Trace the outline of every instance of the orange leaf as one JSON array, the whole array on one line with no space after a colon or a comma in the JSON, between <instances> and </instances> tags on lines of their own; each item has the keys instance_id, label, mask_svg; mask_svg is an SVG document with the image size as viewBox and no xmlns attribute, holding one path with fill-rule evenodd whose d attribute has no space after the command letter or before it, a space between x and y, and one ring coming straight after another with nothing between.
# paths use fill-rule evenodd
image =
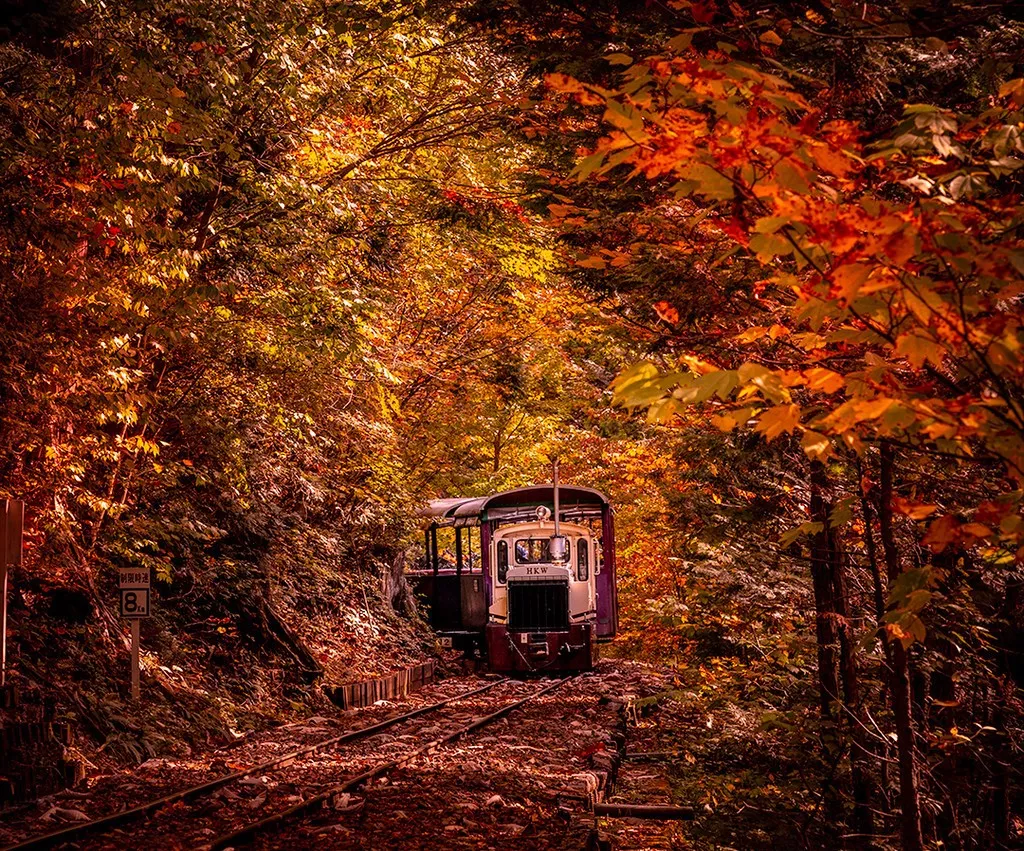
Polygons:
<instances>
[{"instance_id":1,"label":"orange leaf","mask_svg":"<svg viewBox=\"0 0 1024 851\"><path fill-rule=\"evenodd\" d=\"M991 529L983 524L975 522L971 522L961 526L961 532L966 535L979 539L988 538L993 534Z\"/></svg>"},{"instance_id":2,"label":"orange leaf","mask_svg":"<svg viewBox=\"0 0 1024 851\"><path fill-rule=\"evenodd\" d=\"M657 302L653 305L656 312L662 320L670 324L676 324L679 320L679 315L678 311L670 302L662 300Z\"/></svg>"},{"instance_id":3,"label":"orange leaf","mask_svg":"<svg viewBox=\"0 0 1024 851\"><path fill-rule=\"evenodd\" d=\"M916 254L917 238L916 232L907 225L891 236L886 242L884 248L884 257L895 265L903 266Z\"/></svg>"},{"instance_id":4,"label":"orange leaf","mask_svg":"<svg viewBox=\"0 0 1024 851\"><path fill-rule=\"evenodd\" d=\"M951 515L945 515L932 522L926 535L922 540L922 544L929 547L934 554L940 552L948 545L958 539L959 522Z\"/></svg>"},{"instance_id":5,"label":"orange leaf","mask_svg":"<svg viewBox=\"0 0 1024 851\"><path fill-rule=\"evenodd\" d=\"M914 502L895 496L892 501L894 510L899 513L909 517L914 520L921 520L933 514L937 509L937 505L932 505Z\"/></svg>"},{"instance_id":6,"label":"orange leaf","mask_svg":"<svg viewBox=\"0 0 1024 851\"><path fill-rule=\"evenodd\" d=\"M848 302L854 300L870 274L871 268L862 264L856 263L841 266L833 270L831 277L836 290L836 295Z\"/></svg>"},{"instance_id":7,"label":"orange leaf","mask_svg":"<svg viewBox=\"0 0 1024 851\"><path fill-rule=\"evenodd\" d=\"M545 81L549 87L557 91L561 91L571 93L576 93L584 91L583 85L576 79L568 75L560 73L550 73L544 76Z\"/></svg>"}]
</instances>

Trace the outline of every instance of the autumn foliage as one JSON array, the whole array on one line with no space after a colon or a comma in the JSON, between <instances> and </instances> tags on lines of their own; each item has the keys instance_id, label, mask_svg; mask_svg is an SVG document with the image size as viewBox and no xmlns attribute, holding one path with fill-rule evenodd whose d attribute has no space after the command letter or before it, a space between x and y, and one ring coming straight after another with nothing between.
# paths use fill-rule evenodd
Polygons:
<instances>
[{"instance_id":1,"label":"autumn foliage","mask_svg":"<svg viewBox=\"0 0 1024 851\"><path fill-rule=\"evenodd\" d=\"M874 763L866 754L888 748L866 734L868 701L859 677L877 661L897 741L902 841L906 848L922 848L921 764L932 764L911 719L932 701L958 706L949 677L1004 683L1007 666L963 661L958 675L950 640L965 581L973 586L981 570L994 593L1009 595L1005 606L980 606L992 618L1014 617L1021 549L1024 445L1021 287L1024 281L1019 170L1023 153L1024 82L1007 67L974 96L951 105L905 102L887 123L849 116L859 109L823 79L804 72L815 26L836 27L835 39L916 38L912 29L881 12L859 21L839 4L829 19L809 10L803 20L750 17L739 5L685 4L694 23L653 54L610 53L600 82L557 72L547 75L548 87L577 113L599 120L594 138L580 149L573 173L581 188L563 182L549 213L577 246L575 260L599 289L655 277L668 282L642 289L660 333L659 353L621 372L614 385L616 402L684 433L699 433L709 423L732 445L748 430L789 459L799 446L806 490L776 546L795 555L806 552L814 584L822 713L828 717L836 705L850 728L854 828L873 833ZM942 670L942 697L912 690L921 670ZM864 568L874 601L851 607L849 585ZM1005 793L996 787L994 838L1006 841ZM639 188L611 213L596 188L615 193L619 185ZM957 46L919 36L924 55L947 56ZM946 830L925 817L925 832Z\"/></svg>"},{"instance_id":2,"label":"autumn foliage","mask_svg":"<svg viewBox=\"0 0 1024 851\"><path fill-rule=\"evenodd\" d=\"M743 737L727 742L696 724L710 758L698 766L696 741L679 744L698 805L713 811L707 844L735 843L722 825L763 810L773 835L824 846L1008 848L1020 837L1024 599L1024 315L1022 22L1010 4L981 3L592 2L316 3L309 0L92 2L12 5L12 26L0 32L4 95L0 103L0 470L3 495L28 501L26 569L12 575L15 642L67 681L97 680L109 693L123 626L110 607L117 566L152 567L160 610L152 625L150 671L173 671L199 704L242 649L284 657L291 687L318 665L345 667L323 647L392 642L379 627L420 544L414 508L428 498L486 493L545 479L554 453L568 482L605 489L618 509L623 637L609 652L636 656L672 672L679 712L745 718ZM288 622L328 626L316 653L295 639ZM73 626L59 610L71 595L85 612ZM103 675L83 671L87 655L111 660ZM255 702L249 681L232 686Z\"/></svg>"}]
</instances>

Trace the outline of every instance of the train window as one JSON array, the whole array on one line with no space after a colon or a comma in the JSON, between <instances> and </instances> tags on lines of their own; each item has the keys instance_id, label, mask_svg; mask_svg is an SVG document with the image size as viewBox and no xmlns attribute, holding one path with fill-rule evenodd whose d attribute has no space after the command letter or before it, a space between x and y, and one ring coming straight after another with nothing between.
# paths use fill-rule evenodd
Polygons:
<instances>
[{"instance_id":1,"label":"train window","mask_svg":"<svg viewBox=\"0 0 1024 851\"><path fill-rule=\"evenodd\" d=\"M576 577L578 581L587 581L589 577L589 549L586 539L579 539L577 549L577 556Z\"/></svg>"},{"instance_id":2,"label":"train window","mask_svg":"<svg viewBox=\"0 0 1024 851\"><path fill-rule=\"evenodd\" d=\"M552 564L552 559L549 547L549 538L539 538L518 539L515 543L515 559L517 564Z\"/></svg>"},{"instance_id":3,"label":"train window","mask_svg":"<svg viewBox=\"0 0 1024 851\"><path fill-rule=\"evenodd\" d=\"M509 565L509 556L508 543L504 540L497 541L497 579L499 583L505 584L507 580L507 576Z\"/></svg>"}]
</instances>

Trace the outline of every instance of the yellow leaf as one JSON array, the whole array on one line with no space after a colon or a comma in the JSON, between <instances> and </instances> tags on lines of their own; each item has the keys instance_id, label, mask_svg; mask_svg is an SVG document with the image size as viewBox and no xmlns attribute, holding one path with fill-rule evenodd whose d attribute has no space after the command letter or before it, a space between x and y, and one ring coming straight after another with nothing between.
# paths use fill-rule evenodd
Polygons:
<instances>
[{"instance_id":1,"label":"yellow leaf","mask_svg":"<svg viewBox=\"0 0 1024 851\"><path fill-rule=\"evenodd\" d=\"M807 385L809 389L822 391L828 394L832 394L842 389L845 385L845 380L840 374L825 368L815 367L804 371L804 375L807 380Z\"/></svg>"},{"instance_id":2,"label":"yellow leaf","mask_svg":"<svg viewBox=\"0 0 1024 851\"><path fill-rule=\"evenodd\" d=\"M862 401L854 403L853 408L856 415L856 421L859 422L878 418L897 402L893 398L880 397L874 399Z\"/></svg>"},{"instance_id":3,"label":"yellow leaf","mask_svg":"<svg viewBox=\"0 0 1024 851\"><path fill-rule=\"evenodd\" d=\"M760 416L755 430L765 435L766 439L770 441L784 433L792 433L799 424L801 412L800 407L794 404L777 405L764 411Z\"/></svg>"},{"instance_id":4,"label":"yellow leaf","mask_svg":"<svg viewBox=\"0 0 1024 851\"><path fill-rule=\"evenodd\" d=\"M903 335L896 339L895 353L899 356L905 357L910 364L916 369L920 369L927 360L937 366L942 366L945 349L922 330L916 329Z\"/></svg>"},{"instance_id":5,"label":"yellow leaf","mask_svg":"<svg viewBox=\"0 0 1024 851\"><path fill-rule=\"evenodd\" d=\"M778 46L783 43L781 37L773 30L768 30L760 34L760 42L771 45Z\"/></svg>"},{"instance_id":6,"label":"yellow leaf","mask_svg":"<svg viewBox=\"0 0 1024 851\"><path fill-rule=\"evenodd\" d=\"M762 339L769 329L764 326L754 326L745 330L733 338L734 341L742 343L750 343Z\"/></svg>"}]
</instances>

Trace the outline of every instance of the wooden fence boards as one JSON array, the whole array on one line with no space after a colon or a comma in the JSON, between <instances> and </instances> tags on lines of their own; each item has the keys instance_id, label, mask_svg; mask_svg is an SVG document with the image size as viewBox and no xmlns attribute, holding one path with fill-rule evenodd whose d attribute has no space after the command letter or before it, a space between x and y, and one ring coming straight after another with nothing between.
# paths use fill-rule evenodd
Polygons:
<instances>
[{"instance_id":1,"label":"wooden fence boards","mask_svg":"<svg viewBox=\"0 0 1024 851\"><path fill-rule=\"evenodd\" d=\"M436 662L432 660L425 663L409 667L388 676L339 686L325 686L324 691L336 705L343 709L349 709L367 706L382 700L390 700L402 697L418 689L434 680Z\"/></svg>"}]
</instances>

